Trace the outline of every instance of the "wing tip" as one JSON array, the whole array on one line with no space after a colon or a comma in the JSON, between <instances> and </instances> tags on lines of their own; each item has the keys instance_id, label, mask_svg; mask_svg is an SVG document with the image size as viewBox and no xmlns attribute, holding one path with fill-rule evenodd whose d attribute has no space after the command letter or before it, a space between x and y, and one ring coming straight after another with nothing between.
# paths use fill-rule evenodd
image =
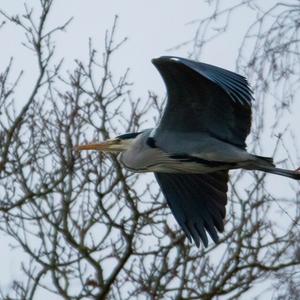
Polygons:
<instances>
[{"instance_id":1,"label":"wing tip","mask_svg":"<svg viewBox=\"0 0 300 300\"><path fill-rule=\"evenodd\" d=\"M151 60L153 64L157 67L164 63L173 63L171 62L179 63L184 65L190 69L195 71L199 73L203 76L211 80L217 84L227 93L234 103L238 103L242 105L246 105L251 106L253 100L254 102L253 92L250 86L246 77L242 75L226 69L216 66L180 57L174 56L161 56ZM229 84L228 79L232 81L237 85L242 85L242 91L236 91L234 87L230 86L233 84ZM221 78L218 79L218 75L215 74L219 74ZM212 70L208 69L212 68ZM236 89L239 90L239 88Z\"/></svg>"},{"instance_id":2,"label":"wing tip","mask_svg":"<svg viewBox=\"0 0 300 300\"><path fill-rule=\"evenodd\" d=\"M174 56L162 56L155 58L151 59L152 64L157 65L161 63L172 62L182 62L183 58L178 57Z\"/></svg>"}]
</instances>

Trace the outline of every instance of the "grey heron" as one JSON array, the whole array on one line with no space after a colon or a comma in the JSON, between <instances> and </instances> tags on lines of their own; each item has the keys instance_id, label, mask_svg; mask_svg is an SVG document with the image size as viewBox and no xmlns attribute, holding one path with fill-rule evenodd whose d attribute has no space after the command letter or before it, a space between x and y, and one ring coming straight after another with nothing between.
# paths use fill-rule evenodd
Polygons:
<instances>
[{"instance_id":1,"label":"grey heron","mask_svg":"<svg viewBox=\"0 0 300 300\"><path fill-rule=\"evenodd\" d=\"M214 242L218 243L218 236L217 231L224 232L225 207L227 203L227 192L228 170L235 169L257 170L289 177L295 179L300 180L300 169L294 171L276 168L272 158L250 154L246 150L245 140L250 131L251 123L251 104L253 100L252 92L245 77L219 67L178 57L165 56L151 60L164 80L168 96L166 106L161 119L157 127L134 133L127 133L101 143L77 146L79 150L91 150L119 152L118 157L124 167L134 172L154 172L156 178L163 194L177 221L190 241L194 240L198 247L202 239L204 246L208 245L207 232Z\"/></svg>"}]
</instances>

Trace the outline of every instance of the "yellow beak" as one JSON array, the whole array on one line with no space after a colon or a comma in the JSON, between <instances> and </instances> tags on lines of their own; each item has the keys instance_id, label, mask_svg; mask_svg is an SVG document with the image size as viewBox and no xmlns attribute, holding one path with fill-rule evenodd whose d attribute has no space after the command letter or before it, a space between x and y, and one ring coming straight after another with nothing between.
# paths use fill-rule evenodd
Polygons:
<instances>
[{"instance_id":1,"label":"yellow beak","mask_svg":"<svg viewBox=\"0 0 300 300\"><path fill-rule=\"evenodd\" d=\"M94 143L82 145L79 145L75 148L77 151L88 150L107 151L110 152L119 151L123 150L121 141L118 139L112 139L99 143Z\"/></svg>"},{"instance_id":2,"label":"yellow beak","mask_svg":"<svg viewBox=\"0 0 300 300\"><path fill-rule=\"evenodd\" d=\"M85 150L96 150L100 151L107 150L109 146L108 147L107 143L103 142L103 143L94 144L90 144L80 145L76 146L76 150L80 151Z\"/></svg>"}]
</instances>

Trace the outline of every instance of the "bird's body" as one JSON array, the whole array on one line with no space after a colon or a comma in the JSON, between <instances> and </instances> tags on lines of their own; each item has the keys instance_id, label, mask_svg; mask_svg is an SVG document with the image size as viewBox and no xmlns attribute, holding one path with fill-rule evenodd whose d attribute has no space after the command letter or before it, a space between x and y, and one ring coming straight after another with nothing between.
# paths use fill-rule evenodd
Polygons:
<instances>
[{"instance_id":1,"label":"bird's body","mask_svg":"<svg viewBox=\"0 0 300 300\"><path fill-rule=\"evenodd\" d=\"M213 172L223 170L234 169L244 167L249 167L257 161L257 157L250 154L246 151L237 147L218 140L214 138L209 139L204 134L201 140L201 134L192 146L194 152L190 152L189 149L182 149L176 152L170 152L156 145L152 145L149 139L153 140L152 134L156 129L149 129L142 132L136 137L127 151L120 152L118 157L124 167L135 172L150 172L173 173L200 174ZM178 141L184 145L186 137L183 136L181 140L179 137Z\"/></svg>"},{"instance_id":2,"label":"bird's body","mask_svg":"<svg viewBox=\"0 0 300 300\"><path fill-rule=\"evenodd\" d=\"M194 240L198 247L201 239L206 247L208 243L206 231L216 243L218 240L217 230L221 233L224 229L225 208L227 201L227 192L228 170L233 169L259 170L300 180L300 172L281 169L274 166L272 158L264 157L251 154L246 151L245 140L250 131L251 123L251 104L253 100L252 93L245 78L233 72L214 66L176 57L162 57L152 61L163 77L167 88L168 101L160 122L156 128L136 133L128 133L103 143L79 146L80 150L91 149L105 151L119 152L118 158L124 167L134 172L153 172L176 219L190 240Z\"/></svg>"}]
</instances>

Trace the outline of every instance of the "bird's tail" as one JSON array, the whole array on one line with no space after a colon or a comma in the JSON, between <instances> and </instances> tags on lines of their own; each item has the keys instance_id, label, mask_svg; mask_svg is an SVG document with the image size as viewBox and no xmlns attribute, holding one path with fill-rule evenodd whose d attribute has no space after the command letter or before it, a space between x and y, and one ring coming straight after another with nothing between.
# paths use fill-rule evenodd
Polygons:
<instances>
[{"instance_id":1,"label":"bird's tail","mask_svg":"<svg viewBox=\"0 0 300 300\"><path fill-rule=\"evenodd\" d=\"M258 156L254 155L256 159L256 163L255 164L254 169L261 171L291 178L296 180L300 180L300 167L296 170L288 170L280 168L275 167L274 163L273 162L273 158L267 157Z\"/></svg>"},{"instance_id":2,"label":"bird's tail","mask_svg":"<svg viewBox=\"0 0 300 300\"><path fill-rule=\"evenodd\" d=\"M287 177L297 180L300 180L300 170L298 169L294 171L295 170L289 170L273 167L261 167L256 169L262 171L269 173L270 173Z\"/></svg>"}]
</instances>

